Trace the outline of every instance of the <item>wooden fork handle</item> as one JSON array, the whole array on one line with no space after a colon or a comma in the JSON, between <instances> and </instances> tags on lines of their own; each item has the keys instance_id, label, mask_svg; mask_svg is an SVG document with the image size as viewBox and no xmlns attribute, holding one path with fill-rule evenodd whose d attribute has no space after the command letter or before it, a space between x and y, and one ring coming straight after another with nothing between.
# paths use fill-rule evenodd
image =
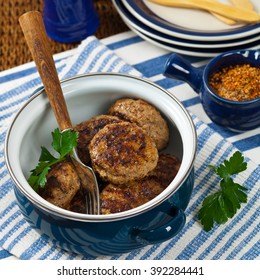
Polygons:
<instances>
[{"instance_id":1,"label":"wooden fork handle","mask_svg":"<svg viewBox=\"0 0 260 280\"><path fill-rule=\"evenodd\" d=\"M50 47L43 20L40 12L36 11L31 11L22 15L19 19L20 24L31 53L43 83L44 87L52 108L58 124L61 131L72 127L71 121L69 115L65 100L61 87L57 72Z\"/></svg>"}]
</instances>

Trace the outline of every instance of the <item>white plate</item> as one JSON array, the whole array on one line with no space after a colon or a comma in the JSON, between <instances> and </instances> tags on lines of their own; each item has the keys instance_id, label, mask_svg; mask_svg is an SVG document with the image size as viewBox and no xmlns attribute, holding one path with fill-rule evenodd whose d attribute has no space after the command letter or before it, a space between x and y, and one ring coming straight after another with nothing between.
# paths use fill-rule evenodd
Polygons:
<instances>
[{"instance_id":1,"label":"white plate","mask_svg":"<svg viewBox=\"0 0 260 280\"><path fill-rule=\"evenodd\" d=\"M260 42L260 35L252 35L241 39L227 40L223 42L219 42L209 41L210 42L204 41L195 41L180 38L165 34L151 28L140 21L133 16L126 8L122 3L122 0L113 0L114 5L122 18L127 25L132 27L136 30L150 37L167 43L174 44L180 46L210 49L215 48L223 48L243 45L249 43L256 42Z\"/></svg>"},{"instance_id":2,"label":"white plate","mask_svg":"<svg viewBox=\"0 0 260 280\"><path fill-rule=\"evenodd\" d=\"M212 49L213 50L207 49L191 48L179 46L174 44L166 43L148 36L139 31L135 29L130 25L128 25L131 30L133 31L139 36L145 40L157 46L170 51L173 52L185 55L199 57L206 57L211 58L209 57L214 57L228 50L227 48L220 49L215 51ZM259 43L256 44L258 45L254 45L254 43L249 43L251 44L246 44L241 47L243 49L259 49ZM232 50L236 49L238 48L232 48Z\"/></svg>"},{"instance_id":3,"label":"white plate","mask_svg":"<svg viewBox=\"0 0 260 280\"><path fill-rule=\"evenodd\" d=\"M204 41L211 41L228 40L247 37L255 34L260 35L260 23L230 26L216 19L214 16L207 12L193 9L175 8L163 6L144 0L122 0L122 2L132 15L145 24L153 29L169 35L184 39ZM254 5L256 11L260 12L260 0L251 0ZM220 1L227 3L227 0Z\"/></svg>"}]
</instances>

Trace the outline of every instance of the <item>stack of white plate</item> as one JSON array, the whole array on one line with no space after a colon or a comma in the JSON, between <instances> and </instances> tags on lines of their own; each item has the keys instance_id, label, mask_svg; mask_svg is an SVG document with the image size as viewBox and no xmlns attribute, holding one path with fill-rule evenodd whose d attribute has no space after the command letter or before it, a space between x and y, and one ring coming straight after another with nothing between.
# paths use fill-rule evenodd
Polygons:
<instances>
[{"instance_id":1,"label":"stack of white plate","mask_svg":"<svg viewBox=\"0 0 260 280\"><path fill-rule=\"evenodd\" d=\"M200 10L168 7L155 4L146 0L112 0L118 12L126 24L136 33L141 37L156 45L171 51L187 55L205 57L213 57L220 53L236 49L258 49L260 46L260 23L250 24L239 24L229 25L221 21L208 12ZM251 0L256 11L260 13L260 0ZM220 2L228 3L228 0Z\"/></svg>"}]
</instances>

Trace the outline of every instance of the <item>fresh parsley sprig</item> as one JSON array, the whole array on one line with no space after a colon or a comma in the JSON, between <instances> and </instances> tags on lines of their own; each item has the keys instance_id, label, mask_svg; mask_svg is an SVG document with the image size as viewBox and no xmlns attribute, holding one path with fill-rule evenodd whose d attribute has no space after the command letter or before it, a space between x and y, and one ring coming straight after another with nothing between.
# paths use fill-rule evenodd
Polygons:
<instances>
[{"instance_id":1,"label":"fresh parsley sprig","mask_svg":"<svg viewBox=\"0 0 260 280\"><path fill-rule=\"evenodd\" d=\"M247 163L243 161L245 160L241 153L238 151L233 154L229 160L225 160L224 163L219 165L218 167L210 165L208 166L221 178L220 185L220 191L210 195L203 200L202 207L199 211L198 217L201 222L203 226L205 231L210 231L213 227L215 221L218 224L222 224L226 223L228 219L233 217L236 213L239 208L240 210L241 203L246 203L247 199L246 188L234 182L231 176L239 173L247 169Z\"/></svg>"},{"instance_id":2,"label":"fresh parsley sprig","mask_svg":"<svg viewBox=\"0 0 260 280\"><path fill-rule=\"evenodd\" d=\"M68 130L61 132L57 127L52 133L52 145L53 149L60 155L57 157L53 156L45 147L41 147L41 152L38 164L32 171L31 169L31 174L28 179L28 182L32 188L36 191L38 191L40 186L43 189L47 181L47 175L52 165L62 161L71 153L73 149L77 144L78 132L72 131L73 130Z\"/></svg>"}]
</instances>

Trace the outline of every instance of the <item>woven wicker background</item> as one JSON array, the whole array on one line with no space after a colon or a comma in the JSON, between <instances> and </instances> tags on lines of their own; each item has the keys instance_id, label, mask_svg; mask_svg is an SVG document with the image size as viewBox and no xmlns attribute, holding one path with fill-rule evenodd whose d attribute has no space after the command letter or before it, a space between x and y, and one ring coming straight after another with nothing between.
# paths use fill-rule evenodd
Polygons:
<instances>
[{"instance_id":1,"label":"woven wicker background","mask_svg":"<svg viewBox=\"0 0 260 280\"><path fill-rule=\"evenodd\" d=\"M42 12L43 4L44 0L0 0L0 71L14 67L32 60L28 47L24 39L23 34L18 21L19 16L28 11L35 10ZM103 38L128 30L127 26L124 24L113 5L111 0L93 0L100 20L100 24L98 30L94 35L98 38ZM57 53L76 47L76 44L61 44L50 39L51 47L53 53Z\"/></svg>"}]
</instances>

